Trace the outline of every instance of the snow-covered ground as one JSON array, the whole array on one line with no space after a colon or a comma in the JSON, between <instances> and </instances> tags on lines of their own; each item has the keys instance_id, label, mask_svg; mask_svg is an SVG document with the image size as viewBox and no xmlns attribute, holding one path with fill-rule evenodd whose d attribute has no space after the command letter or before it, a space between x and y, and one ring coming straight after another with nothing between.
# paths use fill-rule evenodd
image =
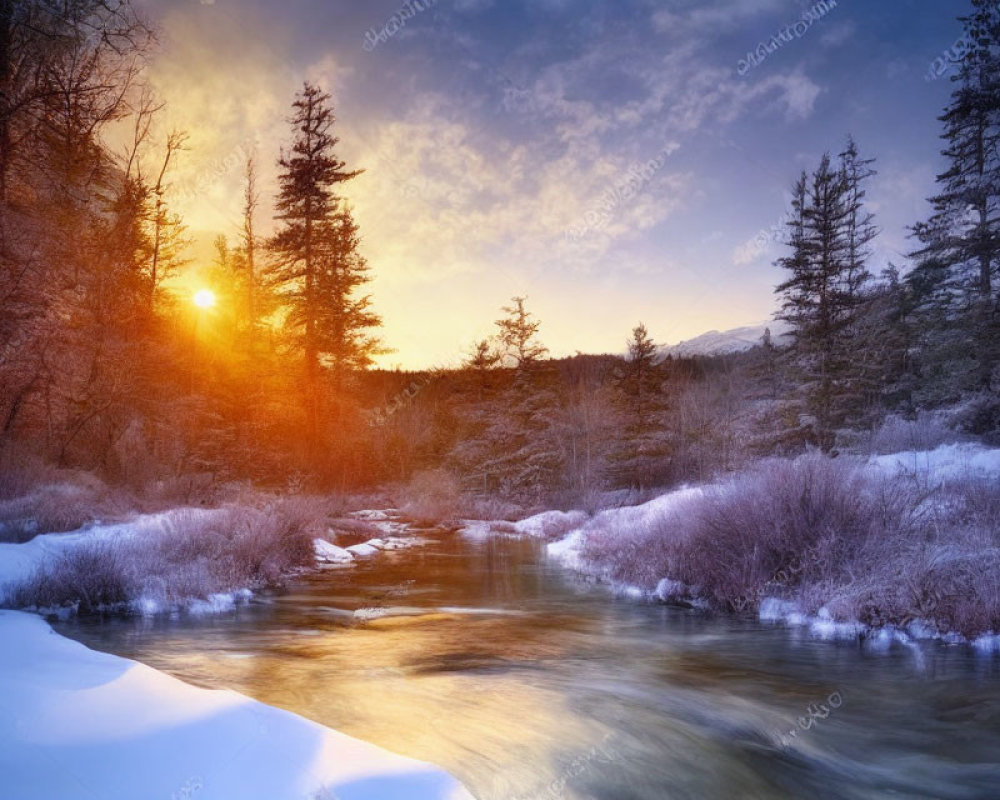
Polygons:
<instances>
[{"instance_id":1,"label":"snow-covered ground","mask_svg":"<svg viewBox=\"0 0 1000 800\"><path fill-rule=\"evenodd\" d=\"M924 451L908 451L874 457L869 460L870 466L888 475L910 475L930 485L938 484L945 481L970 477L1000 478L1000 449L969 443L942 445L932 450Z\"/></svg>"},{"instance_id":2,"label":"snow-covered ground","mask_svg":"<svg viewBox=\"0 0 1000 800\"><path fill-rule=\"evenodd\" d=\"M0 796L14 800L68 800L72 798L100 798L104 800L138 800L143 797L176 800L465 800L472 797L452 776L430 765L400 757L284 711L266 706L233 692L199 689L132 661L96 652L55 634L43 620L27 613L0 611Z\"/></svg>"}]
</instances>

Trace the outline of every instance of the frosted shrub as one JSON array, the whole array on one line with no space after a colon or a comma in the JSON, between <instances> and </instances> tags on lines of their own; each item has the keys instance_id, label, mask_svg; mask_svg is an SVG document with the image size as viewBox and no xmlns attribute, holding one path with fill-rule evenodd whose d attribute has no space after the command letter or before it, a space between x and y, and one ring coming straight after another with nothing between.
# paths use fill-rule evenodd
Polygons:
<instances>
[{"instance_id":1,"label":"frosted shrub","mask_svg":"<svg viewBox=\"0 0 1000 800\"><path fill-rule=\"evenodd\" d=\"M837 619L861 621L872 626L894 625L904 627L917 620L969 636L1000 629L1000 488L995 481L968 478L929 488L905 474L887 478L847 459L808 455L793 461L764 461L738 477L663 506L639 507L611 517L597 517L586 529L583 557L609 578L653 590L661 579L673 580L672 589L710 600L718 608L755 611L763 597L774 596L796 601L805 612L815 613L823 606Z\"/></svg>"},{"instance_id":2,"label":"frosted shrub","mask_svg":"<svg viewBox=\"0 0 1000 800\"><path fill-rule=\"evenodd\" d=\"M63 482L39 486L28 494L0 501L0 542L25 543L39 534L64 532L78 529L90 522L101 520L105 521L124 518L133 500L124 492L110 489L95 479L89 478L78 482Z\"/></svg>"},{"instance_id":3,"label":"frosted shrub","mask_svg":"<svg viewBox=\"0 0 1000 800\"><path fill-rule=\"evenodd\" d=\"M872 434L868 447L868 452L873 455L882 455L910 451L929 451L941 445L958 441L962 438L956 431L947 425L940 415L922 412L914 419L906 419L897 415L889 415Z\"/></svg>"},{"instance_id":4,"label":"frosted shrub","mask_svg":"<svg viewBox=\"0 0 1000 800\"><path fill-rule=\"evenodd\" d=\"M313 563L312 538L301 508L278 503L267 509L231 508L212 513L185 511L174 513L162 529L143 535L84 543L72 549L60 560L42 570L12 592L5 602L12 607L75 607L83 613L123 609L139 601L161 608L183 605L189 601L244 588L261 588L279 584L292 570Z\"/></svg>"}]
</instances>

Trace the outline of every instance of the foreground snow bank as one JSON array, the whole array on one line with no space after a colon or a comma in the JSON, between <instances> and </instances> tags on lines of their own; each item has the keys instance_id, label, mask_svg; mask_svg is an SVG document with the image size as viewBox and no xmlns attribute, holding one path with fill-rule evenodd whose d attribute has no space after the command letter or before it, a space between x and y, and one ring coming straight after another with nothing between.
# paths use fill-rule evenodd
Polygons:
<instances>
[{"instance_id":1,"label":"foreground snow bank","mask_svg":"<svg viewBox=\"0 0 1000 800\"><path fill-rule=\"evenodd\" d=\"M609 583L621 593L664 601L759 613L762 620L807 627L815 637L830 639L862 637L889 643L925 638L972 642L979 653L1000 653L1000 450L963 444L860 460L812 455L793 460L767 460L717 484L671 492L640 506L607 510L548 546L548 555L570 568Z\"/></svg>"},{"instance_id":2,"label":"foreground snow bank","mask_svg":"<svg viewBox=\"0 0 1000 800\"><path fill-rule=\"evenodd\" d=\"M138 663L93 651L53 633L40 618L17 612L0 613L0 794L21 800L85 797L119 800L143 798L233 800L471 800L471 796L452 776L430 765L400 757L284 711L261 704L234 692L197 689Z\"/></svg>"}]
</instances>

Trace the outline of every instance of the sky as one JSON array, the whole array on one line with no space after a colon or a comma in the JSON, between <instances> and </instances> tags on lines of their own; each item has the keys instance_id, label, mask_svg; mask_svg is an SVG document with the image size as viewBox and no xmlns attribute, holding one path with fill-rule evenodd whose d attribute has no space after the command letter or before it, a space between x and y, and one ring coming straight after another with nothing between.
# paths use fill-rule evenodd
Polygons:
<instances>
[{"instance_id":1,"label":"sky","mask_svg":"<svg viewBox=\"0 0 1000 800\"><path fill-rule=\"evenodd\" d=\"M641 321L662 345L768 319L774 314L781 226L795 178L854 135L863 155L878 159L868 198L882 232L870 267L877 274L891 263L906 268L907 227L926 216L936 174L942 170L939 116L953 88L939 61L960 37L966 0L827 0L825 9L811 0L419 0L401 27L392 22L401 0L138 0L161 33L150 76L166 107L159 126L188 130L190 144L173 173L172 200L196 241L193 270L212 256L207 245L219 233L235 235L240 212L242 162L251 150L258 155L265 201L258 227L267 232L279 148L290 141L289 105L305 79L321 84L334 99L338 156L364 173L343 188L364 234L362 248L375 277L369 287L390 352L379 364L407 369L457 365L486 336L512 296L523 296L542 324L540 337L554 356L623 351L631 329ZM746 55L787 28L780 46L752 65Z\"/></svg>"}]
</instances>

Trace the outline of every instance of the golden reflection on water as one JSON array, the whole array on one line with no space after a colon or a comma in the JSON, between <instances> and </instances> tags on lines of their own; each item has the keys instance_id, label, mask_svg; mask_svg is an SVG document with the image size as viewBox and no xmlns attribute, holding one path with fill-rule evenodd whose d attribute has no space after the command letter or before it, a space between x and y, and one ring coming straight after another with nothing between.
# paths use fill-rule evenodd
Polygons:
<instances>
[{"instance_id":1,"label":"golden reflection on water","mask_svg":"<svg viewBox=\"0 0 1000 800\"><path fill-rule=\"evenodd\" d=\"M567 705L567 696L535 680L539 665L571 656L567 644L539 631L537 635L511 642L504 619L433 612L421 615L387 616L355 626L307 629L243 658L237 653L184 654L153 664L189 681L215 687L229 687L403 755L434 763L464 779L471 791L484 798L545 795L549 785L561 782L565 765L539 756L553 751L553 742L563 751L587 753L598 747L609 732L595 722L587 721Z\"/></svg>"}]
</instances>

